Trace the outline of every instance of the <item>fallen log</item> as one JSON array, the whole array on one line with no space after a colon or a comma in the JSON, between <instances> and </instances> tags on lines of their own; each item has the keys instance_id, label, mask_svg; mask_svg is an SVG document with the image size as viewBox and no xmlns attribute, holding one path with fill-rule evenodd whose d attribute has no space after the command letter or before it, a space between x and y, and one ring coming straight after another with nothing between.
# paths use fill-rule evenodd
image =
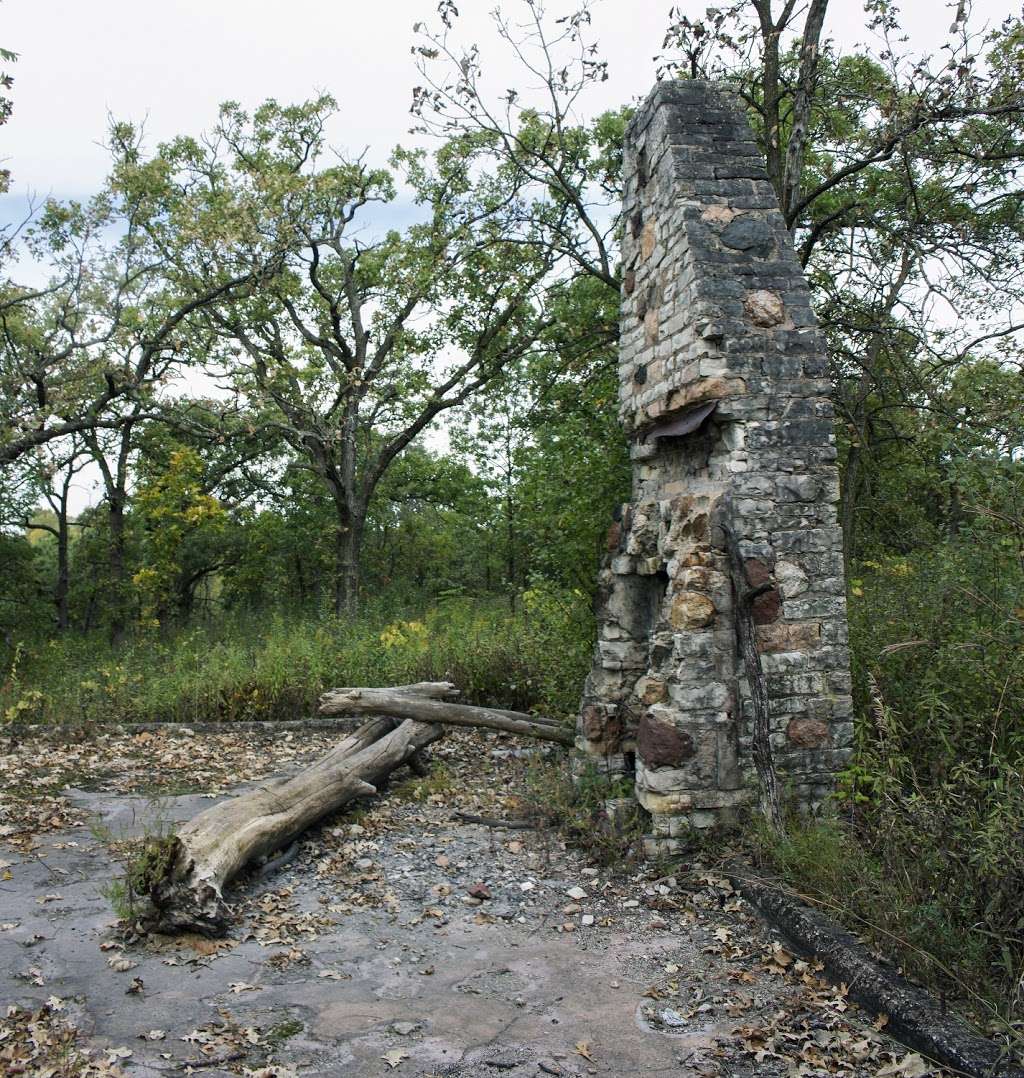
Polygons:
<instances>
[{"instance_id":1,"label":"fallen log","mask_svg":"<svg viewBox=\"0 0 1024 1078\"><path fill-rule=\"evenodd\" d=\"M359 727L319 761L295 775L269 783L202 811L166 838L150 840L127 872L133 892L148 897L151 907L141 920L147 928L165 932L196 931L213 936L224 935L233 917L223 891L247 864L288 846L312 824L356 798L375 794L380 783L395 769L406 764L421 774L424 768L420 750L443 735L444 725L464 725L495 729L567 745L572 745L573 733L555 721L514 712L451 703L459 691L449 682L425 682L382 689L342 688L323 694L319 710L324 714L372 713L380 716Z\"/></svg>"},{"instance_id":2,"label":"fallen log","mask_svg":"<svg viewBox=\"0 0 1024 1078\"><path fill-rule=\"evenodd\" d=\"M389 686L385 688L373 690L435 699L454 700L460 695L460 691L452 682L419 682L405 685ZM328 693L348 693L365 691L363 687L332 688Z\"/></svg>"},{"instance_id":3,"label":"fallen log","mask_svg":"<svg viewBox=\"0 0 1024 1078\"><path fill-rule=\"evenodd\" d=\"M574 739L572 731L554 720L512 711L452 703L396 691L392 689L358 688L343 688L329 690L320 697L318 713L325 715L360 713L392 715L423 722L489 728L572 746Z\"/></svg>"},{"instance_id":4,"label":"fallen log","mask_svg":"<svg viewBox=\"0 0 1024 1078\"><path fill-rule=\"evenodd\" d=\"M400 722L386 717L370 721L350 735L321 760L293 776L253 790L204 810L166 838L152 841L128 871L135 891L148 897L152 908L143 919L145 927L165 932L197 931L210 936L224 935L233 917L222 892L247 863L286 846L317 820L354 799L377 793L377 784L443 734L443 727L411 721Z\"/></svg>"}]
</instances>

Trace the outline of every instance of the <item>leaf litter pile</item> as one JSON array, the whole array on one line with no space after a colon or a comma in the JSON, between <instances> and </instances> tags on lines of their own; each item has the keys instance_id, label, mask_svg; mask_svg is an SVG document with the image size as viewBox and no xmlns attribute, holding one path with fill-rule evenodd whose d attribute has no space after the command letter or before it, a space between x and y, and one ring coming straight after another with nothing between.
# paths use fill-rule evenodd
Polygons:
<instances>
[{"instance_id":1,"label":"leaf litter pile","mask_svg":"<svg viewBox=\"0 0 1024 1078\"><path fill-rule=\"evenodd\" d=\"M257 974L225 981L215 1020L186 1029L139 1028L135 1044L98 1047L77 1030L68 1013L81 1011L81 999L68 1006L37 966L27 965L21 979L36 1005L13 1004L0 1017L0 1074L130 1075L134 1058L169 1061L186 1071L211 1068L261 1078L317 1073L272 1022L242 1013L280 980L320 983L326 995L359 974L344 954L322 949L338 926L372 914L388 931L373 937L392 965L414 979L447 976L434 942L462 926L515 938L563 940L584 958L608 962L605 991L627 1027L661 1043L677 1043L680 1072L700 1075L883 1076L922 1078L943 1073L885 1036L886 1016L866 1016L815 965L788 953L712 866L686 861L660 869L627 858L611 864L599 863L563 836L545 807L544 783L565 782L565 759L555 750L523 749L506 736L456 730L435 746L430 775L396 779L382 796L324 822L304 836L291 863L267 881L252 879L235 894L237 923L228 941L109 934L102 944L108 968L124 978L124 994L145 996L145 962L202 969L247 946L260 954ZM44 859L49 845L86 820L61 791L85 787L119 796L198 788L212 795L321 755L338 734L193 734L174 732L110 733L72 744L32 739L10 747L0 760L0 847ZM560 1030L558 1044L487 1047L467 1069L435 1066L421 1022L388 1024L371 1073L561 1075L608 1074L615 1032ZM515 1012L536 1010L528 984L511 969L467 970L453 982L459 996L499 1000ZM35 898L45 909L62 898L54 893ZM626 940L630 946L616 958L612 942ZM16 930L16 916L0 932ZM0 877L10 868L0 855Z\"/></svg>"},{"instance_id":2,"label":"leaf litter pile","mask_svg":"<svg viewBox=\"0 0 1024 1078\"><path fill-rule=\"evenodd\" d=\"M13 736L0 756L0 840L21 849L30 849L39 835L83 825L87 814L73 807L62 791L70 787L120 794L155 795L200 791L215 796L229 791L239 783L263 778L299 761L326 752L339 736L335 733L317 731L303 734L195 733L185 726L133 733L119 730L69 742L46 737L31 737L15 741Z\"/></svg>"}]
</instances>

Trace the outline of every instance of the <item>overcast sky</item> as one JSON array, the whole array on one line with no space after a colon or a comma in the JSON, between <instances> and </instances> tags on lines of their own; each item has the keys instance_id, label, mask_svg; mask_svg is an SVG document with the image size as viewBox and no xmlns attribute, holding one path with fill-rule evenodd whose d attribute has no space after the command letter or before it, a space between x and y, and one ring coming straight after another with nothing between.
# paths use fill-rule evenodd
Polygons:
<instances>
[{"instance_id":1,"label":"overcast sky","mask_svg":"<svg viewBox=\"0 0 1024 1078\"><path fill-rule=\"evenodd\" d=\"M0 6L0 44L17 52L13 118L0 132L0 154L15 177L10 195L0 203L0 220L16 217L27 193L79 198L97 190L108 163L102 145L108 116L145 122L150 143L184 132L196 133L212 123L219 103L230 98L251 106L270 96L289 103L327 89L341 106L330 136L336 146L357 152L368 146L379 159L407 135L411 89L417 80L410 51L414 21L434 20L435 0L159 0L4 0ZM670 0L599 0L594 5L594 31L610 64L610 78L588 102L588 112L645 95L656 77L653 56L660 51ZM486 66L497 82L524 90L522 74L497 50L489 16L496 0L458 0L460 33L482 45ZM945 0L904 0L905 21L917 46L934 48L951 19ZM846 45L865 39L861 0L832 0L827 27ZM984 21L997 22L1017 8L1021 0L976 0L976 12ZM681 10L702 13L707 0L676 0ZM503 0L502 10L511 17L523 10L521 0ZM548 0L553 16L568 10L572 0Z\"/></svg>"}]
</instances>

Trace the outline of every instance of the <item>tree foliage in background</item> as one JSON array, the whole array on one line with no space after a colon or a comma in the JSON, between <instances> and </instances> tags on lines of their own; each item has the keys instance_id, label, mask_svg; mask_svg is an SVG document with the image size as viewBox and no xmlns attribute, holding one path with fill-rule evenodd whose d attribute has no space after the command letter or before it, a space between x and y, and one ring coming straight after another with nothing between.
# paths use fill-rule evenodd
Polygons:
<instances>
[{"instance_id":1,"label":"tree foliage in background","mask_svg":"<svg viewBox=\"0 0 1024 1078\"><path fill-rule=\"evenodd\" d=\"M10 117L13 110L13 102L7 95L12 88L14 80L12 75L4 68L0 68L0 126L6 124ZM18 58L17 53L5 48L0 48L0 62L5 66L16 62ZM10 171L5 168L0 168L0 194L4 193L10 188ZM0 230L0 253L3 253L5 234Z\"/></svg>"},{"instance_id":2,"label":"tree foliage in background","mask_svg":"<svg viewBox=\"0 0 1024 1078\"><path fill-rule=\"evenodd\" d=\"M250 116L234 105L224 106L216 131L206 139L179 138L148 160L141 157L131 129L117 128L119 186L146 207L145 230L172 265L175 279L198 299L276 253L280 260L254 291L222 294L224 302L205 306L199 321L211 339L207 367L254 410L320 480L334 507L334 609L355 610L364 531L373 494L393 461L441 414L463 404L508 365L531 350L542 325L540 288L559 255L547 234L558 222L529 215L515 177L481 175L475 169L479 140L467 136L443 146L435 155L397 150L391 161L419 208L419 222L374 239L362 223L366 207L395 200L396 175L356 160L325 166L324 125L336 104L326 97L290 109L269 101Z\"/></svg>"},{"instance_id":3,"label":"tree foliage in background","mask_svg":"<svg viewBox=\"0 0 1024 1078\"><path fill-rule=\"evenodd\" d=\"M816 307L828 338L844 457L841 515L848 561L856 555L863 494L881 454L901 433L908 412L934 409L959 366L985 356L1020 365L1024 306L1022 190L1016 176L1024 160L1024 21L1010 16L997 29L977 30L969 3L946 4L951 22L945 42L934 56L909 52L895 4L868 2L865 29L876 43L845 50L826 33L828 0L814 0L805 7L768 0L742 0L691 18L676 8L666 39L665 71L728 81L748 105L772 181L814 290Z\"/></svg>"}]
</instances>

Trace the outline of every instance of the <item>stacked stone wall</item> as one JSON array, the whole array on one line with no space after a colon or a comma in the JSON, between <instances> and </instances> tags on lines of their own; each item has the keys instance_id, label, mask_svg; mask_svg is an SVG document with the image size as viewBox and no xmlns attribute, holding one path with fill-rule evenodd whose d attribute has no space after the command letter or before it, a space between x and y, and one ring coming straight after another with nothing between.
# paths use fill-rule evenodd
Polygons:
<instances>
[{"instance_id":1,"label":"stacked stone wall","mask_svg":"<svg viewBox=\"0 0 1024 1078\"><path fill-rule=\"evenodd\" d=\"M753 795L751 690L738 651L725 528L737 535L749 586L768 585L753 608L757 643L769 688L772 744L785 789L801 808L815 808L826 796L851 744L851 706L841 538L835 510L838 482L825 354L804 276L741 106L724 88L701 82L660 83L632 120L626 137L619 410L632 446L633 495L612 526L599 583L599 640L581 709L577 740L581 760L606 771L633 774L637 799L652 816L650 847L673 847L686 832L730 819Z\"/></svg>"}]
</instances>

